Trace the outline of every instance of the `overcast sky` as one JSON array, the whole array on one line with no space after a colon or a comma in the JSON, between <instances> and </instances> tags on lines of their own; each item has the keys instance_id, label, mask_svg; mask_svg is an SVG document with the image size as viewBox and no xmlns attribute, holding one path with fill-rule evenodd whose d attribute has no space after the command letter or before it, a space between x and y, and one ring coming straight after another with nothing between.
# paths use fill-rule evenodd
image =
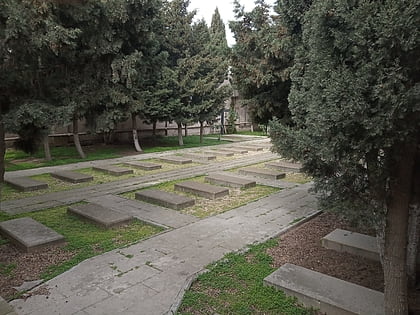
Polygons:
<instances>
[{"instance_id":1,"label":"overcast sky","mask_svg":"<svg viewBox=\"0 0 420 315\"><path fill-rule=\"evenodd\" d=\"M196 8L197 12L196 18L199 19L204 18L209 26L211 22L211 18L217 6L218 7L221 17L226 26L227 36L227 40L230 47L235 42L228 26L228 21L232 20L234 19L233 6L233 0L191 0L189 8L190 11ZM244 6L246 11L251 11L254 6L254 0L239 0L242 6ZM267 0L266 3L272 5L275 0Z\"/></svg>"}]
</instances>

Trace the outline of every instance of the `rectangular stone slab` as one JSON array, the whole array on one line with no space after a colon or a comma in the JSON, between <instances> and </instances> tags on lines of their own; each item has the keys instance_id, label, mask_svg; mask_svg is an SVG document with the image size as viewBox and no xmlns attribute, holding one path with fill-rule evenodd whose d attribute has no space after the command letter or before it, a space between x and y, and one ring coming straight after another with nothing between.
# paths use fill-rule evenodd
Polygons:
<instances>
[{"instance_id":1,"label":"rectangular stone slab","mask_svg":"<svg viewBox=\"0 0 420 315\"><path fill-rule=\"evenodd\" d=\"M340 229L336 229L321 239L321 243L323 247L341 252L345 252L356 255L364 257L368 259L379 261L379 256L377 242L375 237L370 236L354 232L352 232Z\"/></svg>"},{"instance_id":2,"label":"rectangular stone slab","mask_svg":"<svg viewBox=\"0 0 420 315\"><path fill-rule=\"evenodd\" d=\"M195 200L191 198L173 193L163 191L154 189L148 189L139 191L135 195L135 199L155 204L176 210L180 210L195 204Z\"/></svg>"},{"instance_id":3,"label":"rectangular stone slab","mask_svg":"<svg viewBox=\"0 0 420 315\"><path fill-rule=\"evenodd\" d=\"M198 153L186 153L182 155L185 156L183 157L190 158L196 160L201 160L205 161L214 160L216 159L216 156L214 155L210 155Z\"/></svg>"},{"instance_id":4,"label":"rectangular stone slab","mask_svg":"<svg viewBox=\"0 0 420 315\"><path fill-rule=\"evenodd\" d=\"M383 293L376 291L336 278L298 266L291 264L285 264L264 279L264 284L278 289L284 291L286 295L297 297L300 302L307 307L313 307L319 309L321 313L332 314L349 314L372 315L380 315L384 314L384 297Z\"/></svg>"},{"instance_id":5,"label":"rectangular stone slab","mask_svg":"<svg viewBox=\"0 0 420 315\"><path fill-rule=\"evenodd\" d=\"M93 176L85 174L72 171L60 171L49 174L53 177L67 182L73 183L77 183L86 182L93 180Z\"/></svg>"},{"instance_id":6,"label":"rectangular stone slab","mask_svg":"<svg viewBox=\"0 0 420 315\"><path fill-rule=\"evenodd\" d=\"M67 213L75 215L99 226L106 228L111 228L120 226L126 224L128 224L132 221L133 217L93 203L85 204L74 205L67 208Z\"/></svg>"},{"instance_id":7,"label":"rectangular stone slab","mask_svg":"<svg viewBox=\"0 0 420 315\"><path fill-rule=\"evenodd\" d=\"M258 146L236 146L233 148L241 149L249 151L263 151L264 149L264 147Z\"/></svg>"},{"instance_id":8,"label":"rectangular stone slab","mask_svg":"<svg viewBox=\"0 0 420 315\"><path fill-rule=\"evenodd\" d=\"M229 195L229 189L225 188L198 182L196 181L184 181L174 185L174 189L180 191L188 192L197 195L210 199L214 199Z\"/></svg>"},{"instance_id":9,"label":"rectangular stone slab","mask_svg":"<svg viewBox=\"0 0 420 315\"><path fill-rule=\"evenodd\" d=\"M237 148L238 149L234 148L224 148L219 150L222 150L220 151L231 152L237 154L244 154L248 153L248 150L241 149Z\"/></svg>"},{"instance_id":10,"label":"rectangular stone slab","mask_svg":"<svg viewBox=\"0 0 420 315\"><path fill-rule=\"evenodd\" d=\"M241 169L239 171L240 174L249 175L255 176L268 179L276 180L285 177L285 173L274 171L270 169L266 169L255 167L249 167Z\"/></svg>"},{"instance_id":11,"label":"rectangular stone slab","mask_svg":"<svg viewBox=\"0 0 420 315\"><path fill-rule=\"evenodd\" d=\"M128 162L124 163L125 165L143 170L152 170L161 169L162 167L162 165L154 163L149 162L135 161L131 161L133 162Z\"/></svg>"},{"instance_id":12,"label":"rectangular stone slab","mask_svg":"<svg viewBox=\"0 0 420 315\"><path fill-rule=\"evenodd\" d=\"M120 176L133 173L133 171L132 169L124 168L116 166L110 165L107 165L103 166L99 166L93 167L93 170L104 172L111 175L116 176Z\"/></svg>"},{"instance_id":13,"label":"rectangular stone slab","mask_svg":"<svg viewBox=\"0 0 420 315\"><path fill-rule=\"evenodd\" d=\"M57 246L62 245L66 242L63 236L46 226L29 217L20 218L6 221L0 223L0 233L9 239L13 243L25 252L33 252L41 250L43 248L50 246Z\"/></svg>"},{"instance_id":14,"label":"rectangular stone slab","mask_svg":"<svg viewBox=\"0 0 420 315\"><path fill-rule=\"evenodd\" d=\"M294 163L283 161L271 161L273 162L269 162L265 163L265 166L272 169L287 171L295 171L300 172L302 167L303 166L299 163Z\"/></svg>"},{"instance_id":15,"label":"rectangular stone slab","mask_svg":"<svg viewBox=\"0 0 420 315\"><path fill-rule=\"evenodd\" d=\"M204 153L212 155L212 154L218 156L222 156L227 157L234 156L234 153L233 152L229 152L217 150L212 150L210 151L204 151Z\"/></svg>"},{"instance_id":16,"label":"rectangular stone slab","mask_svg":"<svg viewBox=\"0 0 420 315\"><path fill-rule=\"evenodd\" d=\"M12 186L14 188L20 191L26 192L27 191L33 191L38 190L45 189L49 188L47 183L36 180L29 177L16 177L18 178L13 178L5 179L5 182Z\"/></svg>"},{"instance_id":17,"label":"rectangular stone slab","mask_svg":"<svg viewBox=\"0 0 420 315\"><path fill-rule=\"evenodd\" d=\"M212 184L220 185L224 185L232 187L241 188L247 188L254 187L256 186L256 182L252 180L247 179L223 174L213 173L215 174L209 174L209 175L205 177L205 181Z\"/></svg>"},{"instance_id":18,"label":"rectangular stone slab","mask_svg":"<svg viewBox=\"0 0 420 315\"><path fill-rule=\"evenodd\" d=\"M192 159L179 156L166 156L164 157L160 157L159 159L164 162L172 164L187 164L192 163Z\"/></svg>"}]
</instances>

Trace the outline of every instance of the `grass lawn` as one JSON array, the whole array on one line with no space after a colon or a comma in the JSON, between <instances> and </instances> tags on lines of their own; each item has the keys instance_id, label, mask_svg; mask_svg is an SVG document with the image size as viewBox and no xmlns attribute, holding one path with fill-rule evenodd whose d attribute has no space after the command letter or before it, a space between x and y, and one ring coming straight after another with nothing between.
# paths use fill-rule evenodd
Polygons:
<instances>
[{"instance_id":1,"label":"grass lawn","mask_svg":"<svg viewBox=\"0 0 420 315\"><path fill-rule=\"evenodd\" d=\"M204 182L204 176L196 177L192 179L185 179L168 182L156 185L148 188L156 189L188 196L195 199L195 205L181 210L182 213L193 215L200 218L203 218L221 213L238 207L260 199L273 193L279 191L279 189L273 187L258 185L256 187L245 189L235 188L229 187L229 195L224 197L213 200L201 197L188 193L176 191L174 189L174 184L181 181L192 180L200 182ZM131 199L135 199L135 191L122 194L122 196Z\"/></svg>"},{"instance_id":2,"label":"grass lawn","mask_svg":"<svg viewBox=\"0 0 420 315\"><path fill-rule=\"evenodd\" d=\"M142 176L164 172L176 169L185 168L198 165L197 163L178 165L166 163L162 163L161 161L154 159L144 160L143 161L157 163L162 165L162 169L147 171L121 164L117 164L119 166L133 169L134 173L121 176L117 176L109 175L99 171L94 170L91 168L80 169L75 171L93 176L94 178L92 181L74 184L62 181L53 177L48 173L31 176L31 178L48 183L48 189L24 192L18 191L7 184L3 184L1 198L2 201L23 198L40 195L48 193L62 191L79 188L121 180L122 180L138 176Z\"/></svg>"},{"instance_id":3,"label":"grass lawn","mask_svg":"<svg viewBox=\"0 0 420 315\"><path fill-rule=\"evenodd\" d=\"M111 250L129 245L151 236L162 231L162 228L150 225L137 220L130 224L116 229L104 229L75 217L66 213L67 206L63 207L57 207L45 210L17 215L11 216L0 211L0 221L4 221L22 217L30 217L43 224L51 228L65 237L67 244L63 249L69 252L69 260L56 264L50 264L42 275L42 279L49 279L69 269L84 260ZM14 271L9 269L15 264L9 263L8 268L0 266L1 274ZM0 245L6 244L8 241L0 236ZM20 260L15 263L22 263Z\"/></svg>"},{"instance_id":4,"label":"grass lawn","mask_svg":"<svg viewBox=\"0 0 420 315\"><path fill-rule=\"evenodd\" d=\"M247 253L243 254L227 254L224 259L207 266L208 272L199 276L186 293L177 314L184 315L192 315L237 314L243 315L264 314L277 315L281 314L294 315L305 315L314 314L314 312L299 306L295 299L286 297L283 293L273 288L263 286L263 279L275 270L271 265L273 259L266 253L266 249L277 245L277 240L271 240L265 243L251 247Z\"/></svg>"},{"instance_id":5,"label":"grass lawn","mask_svg":"<svg viewBox=\"0 0 420 315\"><path fill-rule=\"evenodd\" d=\"M40 167L61 165L86 161L98 160L116 158L129 154L136 154L132 145L112 145L108 146L101 144L83 147L87 156L87 159L81 159L74 147L51 147L51 153L54 160L45 162L43 149L31 155L22 151L13 149L7 149L5 156L5 161L6 171L14 171ZM158 136L151 138L140 139L141 145L144 153L159 152L187 148L216 145L228 142L220 141L216 139L203 137L203 144L199 144L199 136L188 136L183 138L184 144L182 147L178 145L178 138L173 136L167 137Z\"/></svg>"}]
</instances>

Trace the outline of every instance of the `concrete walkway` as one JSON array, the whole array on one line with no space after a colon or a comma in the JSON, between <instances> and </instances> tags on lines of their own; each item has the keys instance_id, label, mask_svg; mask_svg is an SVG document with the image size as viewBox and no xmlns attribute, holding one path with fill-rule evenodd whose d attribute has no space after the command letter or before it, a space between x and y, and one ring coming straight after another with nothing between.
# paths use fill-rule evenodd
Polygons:
<instances>
[{"instance_id":1,"label":"concrete walkway","mask_svg":"<svg viewBox=\"0 0 420 315\"><path fill-rule=\"evenodd\" d=\"M280 192L219 215L200 220L194 217L182 214L176 211L122 198L114 194L177 178L185 178L200 174L242 166L277 158L275 154L264 152L251 157L239 158L218 163L210 163L195 167L94 186L78 190L43 195L38 197L41 205L69 203L80 200L86 200L98 203L122 212L129 213L142 220L168 228L165 232L126 248L112 251L85 261L57 277L43 284L49 293L48 295L33 295L25 300L17 299L10 303L18 314L76 314L80 315L95 314L135 314L139 315L172 314L176 311L186 288L198 273L202 272L206 265L222 258L226 253L243 249L249 244L262 242L277 235L317 213L315 197L307 193L312 184L294 185L278 180L265 183L285 188ZM17 213L35 210L27 200L23 199L7 203L8 213ZM138 156L129 158L138 160Z\"/></svg>"}]
</instances>

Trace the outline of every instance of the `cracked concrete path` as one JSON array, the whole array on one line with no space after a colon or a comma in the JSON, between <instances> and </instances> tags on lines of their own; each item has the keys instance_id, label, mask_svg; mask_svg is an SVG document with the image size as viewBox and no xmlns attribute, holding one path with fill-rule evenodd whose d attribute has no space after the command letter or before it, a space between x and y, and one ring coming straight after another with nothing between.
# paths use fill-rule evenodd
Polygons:
<instances>
[{"instance_id":1,"label":"cracked concrete path","mask_svg":"<svg viewBox=\"0 0 420 315\"><path fill-rule=\"evenodd\" d=\"M138 315L171 314L175 311L187 285L206 265L222 258L226 253L243 249L249 244L264 241L271 238L317 212L315 197L308 193L311 184L307 184L283 190L260 200L221 214L194 222L183 222L181 227L166 232L126 248L115 250L87 260L44 284L49 291L49 295L34 295L25 300L15 300L11 302L18 314L65 314L76 314L80 315L95 314L134 314Z\"/></svg>"}]
</instances>

